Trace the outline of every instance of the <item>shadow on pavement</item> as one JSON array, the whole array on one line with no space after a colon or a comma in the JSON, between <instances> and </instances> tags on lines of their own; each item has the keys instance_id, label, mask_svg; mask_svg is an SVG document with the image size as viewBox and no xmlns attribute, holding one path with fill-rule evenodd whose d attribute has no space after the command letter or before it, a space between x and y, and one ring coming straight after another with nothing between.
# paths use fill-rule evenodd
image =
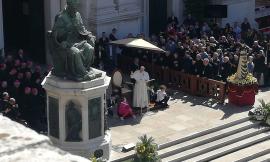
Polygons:
<instances>
[{"instance_id":1,"label":"shadow on pavement","mask_svg":"<svg viewBox=\"0 0 270 162\"><path fill-rule=\"evenodd\" d=\"M198 105L203 106L205 106L212 109L224 111L224 116L220 119L222 120L230 117L231 115L244 112L248 112L254 106L247 106L241 107L228 103L227 99L226 101L225 99L225 103L219 103L218 101L206 97L192 96L185 93L184 92L176 91L171 90L169 93L171 96L171 101L175 101L174 100L182 102L183 104L190 103L193 107Z\"/></svg>"}]
</instances>

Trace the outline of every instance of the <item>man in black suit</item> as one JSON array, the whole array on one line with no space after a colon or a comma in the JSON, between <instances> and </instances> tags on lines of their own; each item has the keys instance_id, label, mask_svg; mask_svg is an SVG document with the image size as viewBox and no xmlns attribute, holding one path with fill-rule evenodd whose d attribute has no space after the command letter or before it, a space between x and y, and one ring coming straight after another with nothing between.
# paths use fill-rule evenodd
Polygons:
<instances>
[{"instance_id":1,"label":"man in black suit","mask_svg":"<svg viewBox=\"0 0 270 162\"><path fill-rule=\"evenodd\" d=\"M226 57L228 56L224 57L224 60L222 64L221 65L221 73L220 71L222 78L222 79L225 83L226 81L228 76L231 75L232 67L228 57Z\"/></svg>"},{"instance_id":2,"label":"man in black suit","mask_svg":"<svg viewBox=\"0 0 270 162\"><path fill-rule=\"evenodd\" d=\"M167 24L172 24L172 25L175 29L179 23L178 20L178 18L173 15L171 16L167 19Z\"/></svg>"},{"instance_id":3,"label":"man in black suit","mask_svg":"<svg viewBox=\"0 0 270 162\"><path fill-rule=\"evenodd\" d=\"M213 68L211 64L209 64L209 59L207 58L206 57L203 61L202 71L201 72L200 77L205 77L211 79L213 78Z\"/></svg>"},{"instance_id":4,"label":"man in black suit","mask_svg":"<svg viewBox=\"0 0 270 162\"><path fill-rule=\"evenodd\" d=\"M109 38L111 41L115 41L118 40L116 36L117 30L118 29L114 28L113 27L112 32L109 36Z\"/></svg>"},{"instance_id":5,"label":"man in black suit","mask_svg":"<svg viewBox=\"0 0 270 162\"><path fill-rule=\"evenodd\" d=\"M112 49L112 56L111 54L113 62L116 67L117 65L117 58L116 47L112 46L111 49L112 47L111 51ZM114 28L113 27L112 32L109 36L109 40L111 41L115 41L118 40L116 36L117 30L118 29Z\"/></svg>"}]
</instances>

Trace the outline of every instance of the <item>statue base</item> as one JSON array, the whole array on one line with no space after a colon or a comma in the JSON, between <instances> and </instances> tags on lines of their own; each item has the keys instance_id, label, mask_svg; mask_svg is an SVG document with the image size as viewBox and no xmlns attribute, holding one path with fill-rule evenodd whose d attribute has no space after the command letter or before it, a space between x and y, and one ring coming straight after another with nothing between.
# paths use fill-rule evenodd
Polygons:
<instances>
[{"instance_id":1,"label":"statue base","mask_svg":"<svg viewBox=\"0 0 270 162\"><path fill-rule=\"evenodd\" d=\"M47 98L48 133L48 135L54 144L64 150L72 153L89 158L92 155L109 159L111 147L111 137L110 132L104 130L104 124L105 116L104 111L106 103L105 97L106 95L106 89L108 88L110 81L110 77L106 76L105 72L95 69L94 69L97 73L101 74L101 76L90 81L85 81L81 82L63 79L55 76L49 73L42 83L43 88L46 90Z\"/></svg>"}]
</instances>

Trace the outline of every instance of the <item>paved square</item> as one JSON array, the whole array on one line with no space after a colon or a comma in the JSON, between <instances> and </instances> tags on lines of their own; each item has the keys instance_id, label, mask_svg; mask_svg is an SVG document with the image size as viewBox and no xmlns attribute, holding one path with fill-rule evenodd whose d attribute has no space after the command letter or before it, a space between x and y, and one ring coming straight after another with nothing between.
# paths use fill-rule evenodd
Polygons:
<instances>
[{"instance_id":1,"label":"paved square","mask_svg":"<svg viewBox=\"0 0 270 162\"><path fill-rule=\"evenodd\" d=\"M156 142L159 144L170 141L174 140L177 138L183 137L193 133L207 129L232 121L248 116L248 112L252 107L237 107L233 105L227 103L227 100L224 105L215 102L202 97L198 97L188 96L184 93L179 92L174 94L169 102L170 108L164 110L160 110L153 112L149 112L141 116L137 116L137 119L128 119L121 121L116 115L112 118L109 119L109 125L111 130L112 136L112 140L113 150L111 156L112 160L118 157L121 157L133 153L132 151L125 153L120 152L120 148L124 145L130 143L135 143L138 141L138 137L144 134L154 137ZM256 97L256 101L255 105L258 105L258 99L263 99L267 102L270 102L270 92L266 92L266 88L262 90L264 91L259 93Z\"/></svg>"}]
</instances>

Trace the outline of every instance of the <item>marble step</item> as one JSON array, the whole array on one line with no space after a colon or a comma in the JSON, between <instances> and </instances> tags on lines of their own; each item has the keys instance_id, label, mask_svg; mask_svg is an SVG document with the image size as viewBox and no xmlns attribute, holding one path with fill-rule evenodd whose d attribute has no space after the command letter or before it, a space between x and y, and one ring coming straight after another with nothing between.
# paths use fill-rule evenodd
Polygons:
<instances>
[{"instance_id":1,"label":"marble step","mask_svg":"<svg viewBox=\"0 0 270 162\"><path fill-rule=\"evenodd\" d=\"M233 134L241 132L254 127L256 127L260 124L257 122L246 121L235 125L207 134L189 140L166 148L158 151L159 157L162 158L168 157L183 151L194 148L195 147L223 138Z\"/></svg>"},{"instance_id":2,"label":"marble step","mask_svg":"<svg viewBox=\"0 0 270 162\"><path fill-rule=\"evenodd\" d=\"M269 162L270 160L270 153L268 154L267 154L263 156L261 156L255 159L248 161L251 162Z\"/></svg>"},{"instance_id":3,"label":"marble step","mask_svg":"<svg viewBox=\"0 0 270 162\"><path fill-rule=\"evenodd\" d=\"M203 136L214 132L219 131L223 129L231 127L248 121L250 120L250 117L246 117L235 121L226 123L216 127L212 128L196 133L190 135L183 138L176 139L176 140L164 143L159 145L159 150L176 145L180 143L182 143L186 141L188 141L192 139L197 138L201 136Z\"/></svg>"},{"instance_id":4,"label":"marble step","mask_svg":"<svg viewBox=\"0 0 270 162\"><path fill-rule=\"evenodd\" d=\"M254 145L256 144L270 139L270 131L269 133L270 128L266 128L263 130L269 130L266 132L262 132L258 134L242 140L238 140L238 142L235 142L229 145L226 145L222 147L216 149L205 153L195 157L187 159L184 161L191 162L195 162L193 161L199 162L203 162L210 161L215 159L226 155L237 151Z\"/></svg>"},{"instance_id":5,"label":"marble step","mask_svg":"<svg viewBox=\"0 0 270 162\"><path fill-rule=\"evenodd\" d=\"M239 162L244 162L252 160L260 157L270 153L270 149L269 148L270 144L270 140L267 140L246 148L240 150L227 155L221 157L211 161L214 162L226 162L230 161Z\"/></svg>"},{"instance_id":6,"label":"marble step","mask_svg":"<svg viewBox=\"0 0 270 162\"><path fill-rule=\"evenodd\" d=\"M163 161L168 161L175 162L187 160L194 157L199 156L206 153L222 148L226 146L251 137L259 135L262 133L270 130L270 128L262 128L257 127L253 128L250 128L246 130L227 136L223 138L217 139L219 140L214 140L205 144L186 150L184 150L176 154L163 159Z\"/></svg>"}]
</instances>

